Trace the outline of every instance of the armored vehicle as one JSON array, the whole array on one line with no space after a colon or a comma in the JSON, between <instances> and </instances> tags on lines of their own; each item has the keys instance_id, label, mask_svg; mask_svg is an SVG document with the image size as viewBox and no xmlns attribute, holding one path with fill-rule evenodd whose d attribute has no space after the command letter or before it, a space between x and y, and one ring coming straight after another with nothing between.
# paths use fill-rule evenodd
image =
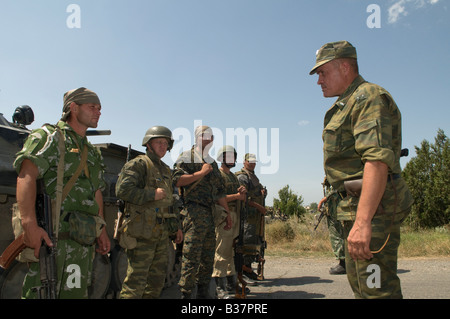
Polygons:
<instances>
[{"instance_id":1,"label":"armored vehicle","mask_svg":"<svg viewBox=\"0 0 450 319\"><path fill-rule=\"evenodd\" d=\"M111 250L109 254L104 256L97 254L94 261L93 282L89 294L91 299L110 298L117 298L120 291L121 286L126 274L127 260L125 251L117 244L113 238L115 220L118 212L118 200L115 195L115 186L119 173L127 158L131 159L142 153L127 147L111 143L105 144L93 144L101 150L106 168L105 176L107 187L103 193L104 203L104 213L111 242ZM15 154L22 149L25 140L31 131L25 127L33 122L34 116L32 109L26 105L17 107L10 123L0 112L0 255L14 239L14 235L11 222L12 214L12 206L16 201L16 186L17 174L13 167ZM7 270L0 268L0 299L11 299L20 298L23 280L28 269L26 264L15 261ZM169 261L166 280L166 288L172 285L178 280L180 268L180 251L169 241ZM110 131L101 131L91 130L86 134L92 136L99 135L109 135Z\"/></svg>"}]
</instances>

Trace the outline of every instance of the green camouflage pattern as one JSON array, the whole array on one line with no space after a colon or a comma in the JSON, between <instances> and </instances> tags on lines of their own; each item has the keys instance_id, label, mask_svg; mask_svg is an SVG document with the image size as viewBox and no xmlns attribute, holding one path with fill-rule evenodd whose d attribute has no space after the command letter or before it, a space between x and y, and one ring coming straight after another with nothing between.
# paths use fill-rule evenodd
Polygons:
<instances>
[{"instance_id":1,"label":"green camouflage pattern","mask_svg":"<svg viewBox=\"0 0 450 319\"><path fill-rule=\"evenodd\" d=\"M263 217L259 211L254 207L247 205L247 217L244 226L244 248L245 260L253 260L255 257L248 257L249 255L254 256L260 253L261 239L261 222ZM255 173L242 168L241 170L235 173L238 179L239 183L247 189L248 199L257 203L257 204L264 205L264 197L262 194L263 186L260 182Z\"/></svg>"},{"instance_id":2,"label":"green camouflage pattern","mask_svg":"<svg viewBox=\"0 0 450 319\"><path fill-rule=\"evenodd\" d=\"M372 236L370 246L371 251L378 251L386 242L386 245L380 253L374 253L372 260L362 260L354 261L349 255L347 245L345 245L346 265L347 277L356 299L374 299L378 298L391 299L403 299L400 280L397 274L397 263L398 249L400 242L400 227L403 221L409 215L410 207L407 210L396 213L394 220L391 214L376 214L372 221ZM345 221L343 223L345 239L347 238L353 225L352 221Z\"/></svg>"},{"instance_id":3,"label":"green camouflage pattern","mask_svg":"<svg viewBox=\"0 0 450 319\"><path fill-rule=\"evenodd\" d=\"M95 255L95 245L88 246L79 244L72 240L58 240L56 260L58 280L57 291L57 299L88 299L88 289L92 281L92 274L93 262ZM26 299L37 299L39 298L34 288L42 286L40 278L40 270L38 261L31 263L22 288L22 297ZM63 221L61 224L63 229L68 228L68 223Z\"/></svg>"},{"instance_id":4,"label":"green camouflage pattern","mask_svg":"<svg viewBox=\"0 0 450 319\"><path fill-rule=\"evenodd\" d=\"M159 298L164 287L168 261L168 230L164 224L157 224L153 229L151 239L137 239L137 246L133 249L126 249L128 264L126 277L122 285L122 289L120 295L120 299L155 299Z\"/></svg>"},{"instance_id":5,"label":"green camouflage pattern","mask_svg":"<svg viewBox=\"0 0 450 319\"><path fill-rule=\"evenodd\" d=\"M346 267L347 276L356 298L402 298L401 292L400 281L397 276L397 258L400 239L400 225L409 212L413 201L409 189L401 176L400 157L402 139L401 130L401 115L394 100L388 92L379 86L366 81L359 75L328 111L325 116L323 134L324 148L324 167L327 181L337 192L344 191L343 181L362 178L365 161L380 161L387 164L389 176L395 174L397 178L388 178L387 185L380 203L386 213L381 214L375 214L372 221L372 235L369 249L376 252L371 260L352 260L348 252L347 239L345 243ZM344 236L346 240L355 220L359 197L354 196L348 196L344 198L338 198L337 219L343 221L344 229Z\"/></svg>"},{"instance_id":6,"label":"green camouflage pattern","mask_svg":"<svg viewBox=\"0 0 450 319\"><path fill-rule=\"evenodd\" d=\"M335 59L342 58L352 58L357 59L357 55L356 48L347 41L339 41L337 42L328 43L324 45L317 51L316 56L316 64L309 73L310 75L314 74L319 67Z\"/></svg>"},{"instance_id":7,"label":"green camouflage pattern","mask_svg":"<svg viewBox=\"0 0 450 319\"><path fill-rule=\"evenodd\" d=\"M390 174L401 174L400 159L402 137L401 132L401 115L391 95L385 90L379 86L366 81L359 75L328 111L325 116L323 133L324 167L327 179L331 186L338 191L344 191L343 183L347 180L362 178L365 161L381 161L388 165ZM397 211L406 210L412 203L412 197L406 184L402 178L398 178L388 184L381 203L385 210L391 213L394 209L395 196L394 187L398 198L398 204ZM354 197L349 197L340 201L338 207L338 220L351 220L355 217L358 198Z\"/></svg>"},{"instance_id":8,"label":"green camouflage pattern","mask_svg":"<svg viewBox=\"0 0 450 319\"><path fill-rule=\"evenodd\" d=\"M147 217L133 219L128 225L124 232L129 231L129 236L136 236L136 247L132 249L127 249L128 265L126 277L122 286L120 297L124 299L159 298L164 285L168 260L169 221L175 220L178 225L178 219L176 215L162 212L173 205L173 189L172 170L153 153L148 150L146 155L139 156L126 163L122 169L116 184L116 195L126 202L125 214L132 214L127 210L131 207ZM156 188L163 188L166 193L166 198L159 200L154 200ZM140 234L131 232L132 225L136 229L143 229L147 230ZM148 225L136 225L140 223L148 223Z\"/></svg>"},{"instance_id":9,"label":"green camouflage pattern","mask_svg":"<svg viewBox=\"0 0 450 319\"><path fill-rule=\"evenodd\" d=\"M70 126L61 121L56 124L60 127L65 139L65 160L63 184L67 183L74 173L80 163L81 153L80 149L86 145L88 146L87 166L89 171L89 178L83 170L62 204L62 211L66 212L75 211L97 216L100 208L95 200L95 191L104 189L106 185L104 178L104 168L103 159L99 150L89 143L86 137L83 138L76 134ZM71 239L59 239L57 249L57 272L59 277L58 288L58 298L69 298L80 299L88 297L87 287L91 284L91 273L95 251L95 246L81 245ZM54 201L55 196L57 169L60 153L58 145L59 135L53 125L44 125L43 127L32 131L30 135L25 142L22 150L18 152L14 164L15 169L19 173L23 160L29 159L36 165L39 171L39 178L43 178L47 192ZM30 270L25 278L23 293L24 298L37 298L31 288L40 286L40 272L38 263L30 263ZM59 228L60 233L69 232L69 224L61 218Z\"/></svg>"},{"instance_id":10,"label":"green camouflage pattern","mask_svg":"<svg viewBox=\"0 0 450 319\"><path fill-rule=\"evenodd\" d=\"M179 284L180 289L183 294L191 296L195 286L202 287L199 291L204 291L209 284L213 270L214 257L215 251L215 229L213 212L216 200L225 196L225 187L219 170L216 162L209 156L203 157L195 151L194 146L192 149L184 152L177 159L175 166L178 170L174 177L175 185L181 174L192 174L200 170L205 162L212 165L213 170L192 188L193 183L182 188L181 194L184 195L184 205L182 226L184 237L181 273Z\"/></svg>"},{"instance_id":11,"label":"green camouflage pattern","mask_svg":"<svg viewBox=\"0 0 450 319\"><path fill-rule=\"evenodd\" d=\"M89 142L86 137L82 138L65 122L60 121L57 125L61 128L65 139L65 145L66 151L64 161L64 169L63 186L67 183L77 169L81 158L81 149L87 144L88 150L87 166L89 170L89 178L83 170L62 204L63 211L80 211L88 213L92 215L98 215L99 208L95 198L95 192L98 190L104 190L106 186L104 178L104 168L103 159L100 151ZM23 160L28 159L32 161L38 168L39 174L38 178L43 178L45 183L46 191L52 199L55 199L57 169L60 153L58 146L59 136L54 126L50 125L44 125L43 127L32 131L25 142L22 150L17 153L14 166L18 174Z\"/></svg>"},{"instance_id":12,"label":"green camouflage pattern","mask_svg":"<svg viewBox=\"0 0 450 319\"><path fill-rule=\"evenodd\" d=\"M208 155L203 158L202 154L197 153L194 147L189 150L181 153L174 165L178 171L174 174L174 183L175 185L182 174L192 174L201 170L204 163L208 163L213 167L213 171L203 177L201 181L193 188L189 185L182 187L182 193L185 203L192 202L198 203L209 207L213 207L216 199L220 198L225 196L225 191L223 181L216 161Z\"/></svg>"},{"instance_id":13,"label":"green camouflage pattern","mask_svg":"<svg viewBox=\"0 0 450 319\"><path fill-rule=\"evenodd\" d=\"M343 231L343 227L341 223L337 218L337 207L339 200L339 196L334 190L330 190L327 196L327 201L325 204L325 208L327 211L327 224L331 246L336 259L341 260L345 260L345 239Z\"/></svg>"},{"instance_id":14,"label":"green camouflage pattern","mask_svg":"<svg viewBox=\"0 0 450 319\"><path fill-rule=\"evenodd\" d=\"M151 152L147 151L146 155L136 157L125 164L122 169L116 184L116 195L125 201L137 205L144 205L154 207L167 207L173 205L173 199L172 195L173 191L172 176L172 172L166 164L160 160ZM168 196L164 199L159 201L154 201L156 188L163 188ZM151 160L150 168L145 156Z\"/></svg>"},{"instance_id":15,"label":"green camouflage pattern","mask_svg":"<svg viewBox=\"0 0 450 319\"><path fill-rule=\"evenodd\" d=\"M190 202L185 206L186 214L183 219L182 226L184 237L181 272L181 276L179 282L180 291L184 294L192 296L193 291L196 285L200 287L207 287L212 277L216 242L214 220L212 213L212 207L206 207L194 202Z\"/></svg>"}]
</instances>

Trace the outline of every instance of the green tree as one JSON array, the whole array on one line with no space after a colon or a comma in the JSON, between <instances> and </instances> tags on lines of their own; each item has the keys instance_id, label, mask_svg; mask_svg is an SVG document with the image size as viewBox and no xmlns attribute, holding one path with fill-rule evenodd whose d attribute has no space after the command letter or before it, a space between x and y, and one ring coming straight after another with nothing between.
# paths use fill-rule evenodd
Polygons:
<instances>
[{"instance_id":1,"label":"green tree","mask_svg":"<svg viewBox=\"0 0 450 319\"><path fill-rule=\"evenodd\" d=\"M408 219L409 224L416 228L424 227L427 228L441 226L450 223L450 142L443 130L439 129L434 144L430 144L427 140L422 141L420 148L416 146L415 148L417 156L411 159L407 164L403 172L406 181L412 193L414 199L414 203L411 214Z\"/></svg>"},{"instance_id":2,"label":"green tree","mask_svg":"<svg viewBox=\"0 0 450 319\"><path fill-rule=\"evenodd\" d=\"M302 206L303 202L303 197L292 192L288 185L287 185L278 191L279 199L275 198L273 204L275 210L280 209L281 212L289 216L295 216L299 219L306 213L306 209Z\"/></svg>"}]
</instances>

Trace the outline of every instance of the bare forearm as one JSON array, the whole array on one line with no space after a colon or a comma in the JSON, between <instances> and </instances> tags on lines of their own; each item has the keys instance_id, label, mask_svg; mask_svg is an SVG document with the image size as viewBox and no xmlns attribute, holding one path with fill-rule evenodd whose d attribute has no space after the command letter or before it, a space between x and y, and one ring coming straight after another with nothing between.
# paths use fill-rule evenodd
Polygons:
<instances>
[{"instance_id":1,"label":"bare forearm","mask_svg":"<svg viewBox=\"0 0 450 319\"><path fill-rule=\"evenodd\" d=\"M36 182L38 174L37 168L30 160L25 160L22 165L22 167L17 179L16 197L19 208L21 215L22 224L25 228L29 225L37 225L36 215L35 210L36 192L37 192Z\"/></svg>"},{"instance_id":2,"label":"bare forearm","mask_svg":"<svg viewBox=\"0 0 450 319\"><path fill-rule=\"evenodd\" d=\"M388 166L382 162L366 162L364 169L363 184L360 198L357 211L356 219L365 223L370 223L375 213L383 195L386 187L388 172Z\"/></svg>"}]
</instances>

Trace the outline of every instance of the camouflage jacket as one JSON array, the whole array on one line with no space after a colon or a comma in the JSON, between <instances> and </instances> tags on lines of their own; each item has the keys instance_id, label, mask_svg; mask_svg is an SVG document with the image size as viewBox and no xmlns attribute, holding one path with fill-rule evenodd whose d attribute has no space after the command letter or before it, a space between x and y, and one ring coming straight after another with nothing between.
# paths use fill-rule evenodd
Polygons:
<instances>
[{"instance_id":1,"label":"camouflage jacket","mask_svg":"<svg viewBox=\"0 0 450 319\"><path fill-rule=\"evenodd\" d=\"M390 94L379 86L366 81L359 75L327 112L325 116L323 133L324 167L327 179L333 188L339 191L343 191L343 182L347 180L362 178L365 161L382 161L389 167L389 174L394 174L398 176L401 172L400 157L402 139L401 132L401 114ZM399 209L404 209L410 206L412 199L406 184L400 177L395 180L397 194L399 195ZM383 206L392 211L394 204L394 192L392 188L392 183L388 183L382 202ZM348 203L344 210L348 213L356 210L357 203Z\"/></svg>"},{"instance_id":2,"label":"camouflage jacket","mask_svg":"<svg viewBox=\"0 0 450 319\"><path fill-rule=\"evenodd\" d=\"M139 156L126 163L122 169L116 184L116 195L123 200L136 205L155 204L157 207L167 207L173 205L173 191L172 172L169 167L152 153L147 150L147 155L142 155L150 158L152 165L148 168L147 162L143 157ZM155 190L163 187L167 195L165 200L155 201ZM156 202L160 204L159 206Z\"/></svg>"},{"instance_id":3,"label":"camouflage jacket","mask_svg":"<svg viewBox=\"0 0 450 319\"><path fill-rule=\"evenodd\" d=\"M63 211L82 211L94 215L98 215L99 209L97 202L95 200L95 194L97 190L104 190L106 186L104 178L104 167L102 155L98 149L88 142L87 137L81 138L66 122L60 121L56 124L60 127L65 139L65 149L63 186L67 183L79 166L81 157L81 151L86 144L88 147L88 155L87 160L88 176L83 170L62 205ZM47 193L54 199L55 197L57 170L58 163L60 156L60 151L58 145L59 135L56 130L55 126L46 124L40 128L32 131L25 142L22 150L17 153L15 161L13 165L19 174L22 162L26 159L31 160L38 168L39 174L38 178L43 178Z\"/></svg>"},{"instance_id":4,"label":"camouflage jacket","mask_svg":"<svg viewBox=\"0 0 450 319\"><path fill-rule=\"evenodd\" d=\"M261 205L265 204L264 203L264 197L262 193L263 187L255 173L242 168L242 169L234 174L238 177L239 184L246 187L248 194L249 199Z\"/></svg>"},{"instance_id":5,"label":"camouflage jacket","mask_svg":"<svg viewBox=\"0 0 450 319\"><path fill-rule=\"evenodd\" d=\"M238 189L240 186L240 184L235 174L231 173L226 173L221 170L219 170L221 174L223 181L224 181L225 191L227 195L234 194L238 193ZM230 209L237 209L238 205L238 200L233 201L227 203Z\"/></svg>"},{"instance_id":6,"label":"camouflage jacket","mask_svg":"<svg viewBox=\"0 0 450 319\"><path fill-rule=\"evenodd\" d=\"M206 206L213 206L215 200L226 196L224 183L221 176L217 163L209 155L205 158L196 152L194 147L189 150L181 153L174 165L180 170L174 175L174 183L176 184L179 178L183 174L192 174L198 171L200 171L204 163L208 163L212 165L213 171L203 177L199 183L193 186L195 182L189 185L182 187L182 194L184 197L184 203L193 202Z\"/></svg>"}]
</instances>

